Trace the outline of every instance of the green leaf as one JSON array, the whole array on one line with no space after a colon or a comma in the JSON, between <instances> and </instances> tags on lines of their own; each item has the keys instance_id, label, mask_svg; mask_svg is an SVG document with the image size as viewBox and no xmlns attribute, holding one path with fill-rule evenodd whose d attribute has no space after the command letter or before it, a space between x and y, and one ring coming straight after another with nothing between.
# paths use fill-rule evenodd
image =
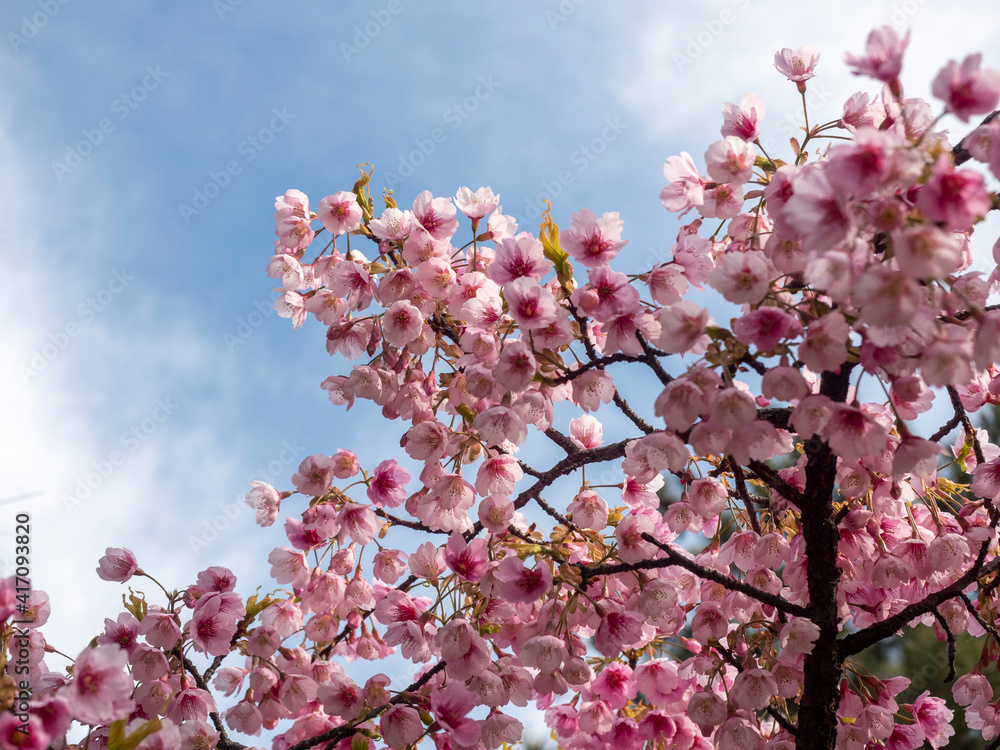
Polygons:
<instances>
[{"instance_id":1,"label":"green leaf","mask_svg":"<svg viewBox=\"0 0 1000 750\"><path fill-rule=\"evenodd\" d=\"M558 279L561 285L569 287L573 277L573 269L569 259L569 255L562 249L559 240L559 226L551 219L551 205L549 201L544 200L548 207L542 214L543 221L540 227L539 240L543 246L543 255L554 264Z\"/></svg>"},{"instance_id":2,"label":"green leaf","mask_svg":"<svg viewBox=\"0 0 1000 750\"><path fill-rule=\"evenodd\" d=\"M159 718L154 718L139 726L133 733L127 736L125 734L126 719L117 720L110 725L107 746L108 750L134 750L145 738L161 729L162 725Z\"/></svg>"}]
</instances>

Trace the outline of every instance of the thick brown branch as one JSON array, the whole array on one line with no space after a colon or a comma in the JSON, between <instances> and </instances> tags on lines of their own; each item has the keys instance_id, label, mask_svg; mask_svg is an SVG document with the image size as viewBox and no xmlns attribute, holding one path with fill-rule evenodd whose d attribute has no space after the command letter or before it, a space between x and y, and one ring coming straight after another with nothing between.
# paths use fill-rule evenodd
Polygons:
<instances>
[{"instance_id":1,"label":"thick brown branch","mask_svg":"<svg viewBox=\"0 0 1000 750\"><path fill-rule=\"evenodd\" d=\"M764 604L771 606L780 611L796 616L806 616L806 608L788 601L782 597L765 591L701 565L685 557L647 533L643 533L642 538L658 547L668 557L631 563L589 566L582 564L577 565L585 582L594 577L638 570L679 566L704 579L718 583L728 589L745 594Z\"/></svg>"},{"instance_id":2,"label":"thick brown branch","mask_svg":"<svg viewBox=\"0 0 1000 750\"><path fill-rule=\"evenodd\" d=\"M906 624L916 618L933 611L944 602L961 594L968 586L979 578L1000 570L1000 557L982 566L977 574L971 569L953 583L945 588L930 594L920 601L909 605L895 615L846 636L839 643L839 649L842 659L861 652L877 642L892 636Z\"/></svg>"},{"instance_id":3,"label":"thick brown branch","mask_svg":"<svg viewBox=\"0 0 1000 750\"><path fill-rule=\"evenodd\" d=\"M581 450L569 437L551 427L543 431L546 436L564 450L566 453L571 455Z\"/></svg>"}]
</instances>

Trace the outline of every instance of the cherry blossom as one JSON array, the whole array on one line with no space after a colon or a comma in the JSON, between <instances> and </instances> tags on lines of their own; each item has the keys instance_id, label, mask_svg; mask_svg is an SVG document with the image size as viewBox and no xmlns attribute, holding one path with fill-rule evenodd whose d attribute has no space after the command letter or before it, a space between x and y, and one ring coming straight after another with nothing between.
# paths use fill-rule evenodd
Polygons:
<instances>
[{"instance_id":1,"label":"cherry blossom","mask_svg":"<svg viewBox=\"0 0 1000 750\"><path fill-rule=\"evenodd\" d=\"M576 210L561 229L547 210L538 233L520 232L490 188L459 188L453 199L417 191L408 211L387 191L378 210L369 173L349 191L333 186L313 216L303 192L291 189L276 200L276 255L268 251L264 275L280 284L276 309L297 328L314 315L336 371L321 381L333 409L366 408L380 437L363 445L317 445L290 476L251 482L245 503L254 510L273 581L256 589L216 564L177 584L151 579L127 548L107 548L98 577L133 587L68 670L43 635L52 605L43 591L22 592L16 576L0 581L8 663L26 694L28 740L0 711L0 747L103 745L246 750L244 735L274 734L273 747L495 748L521 741L524 728L508 708L534 705L566 748L672 746L695 749L945 747L956 730L944 696L925 691L901 704L908 679L858 669L853 657L900 634L930 627L950 668L955 635L974 640L980 662L952 688L967 725L989 742L1000 734L1000 711L984 674L991 665L1000 491L1000 448L973 421L980 409L1000 403L1000 316L994 308L1000 246L979 247L998 198L984 170L1000 171L1000 131L991 120L956 136L934 129L940 115L985 116L1000 100L1000 84L976 54L945 66L930 87L943 105L903 97L901 75L909 37L885 26L871 33L864 54L847 56L851 70L886 83L879 94L855 93L824 122L804 93L820 55L808 46L778 51L774 66L799 89L804 128L787 150L772 147L762 99L751 93L723 107L722 139L709 144L702 169L686 151L666 158L661 202L669 213L698 215L665 235L677 240L647 257L624 251L622 213ZM350 433L321 409L334 441Z\"/></svg>"}]
</instances>

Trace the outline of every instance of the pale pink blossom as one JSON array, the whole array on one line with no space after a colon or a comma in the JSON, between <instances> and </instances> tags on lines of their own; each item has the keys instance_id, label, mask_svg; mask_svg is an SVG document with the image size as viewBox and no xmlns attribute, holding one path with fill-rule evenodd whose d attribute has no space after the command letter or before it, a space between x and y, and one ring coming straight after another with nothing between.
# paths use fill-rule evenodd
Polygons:
<instances>
[{"instance_id":1,"label":"pale pink blossom","mask_svg":"<svg viewBox=\"0 0 1000 750\"><path fill-rule=\"evenodd\" d=\"M286 547L274 548L270 554L268 560L272 567L270 573L272 578L279 584L289 584L294 588L300 588L307 583L312 570L308 564L305 555L302 551L290 549Z\"/></svg>"},{"instance_id":2,"label":"pale pink blossom","mask_svg":"<svg viewBox=\"0 0 1000 750\"><path fill-rule=\"evenodd\" d=\"M910 31L901 37L893 26L884 25L870 32L867 39L866 48L864 55L846 54L846 61L855 75L866 75L890 84L897 79L902 67L902 57L909 43Z\"/></svg>"},{"instance_id":3,"label":"pale pink blossom","mask_svg":"<svg viewBox=\"0 0 1000 750\"><path fill-rule=\"evenodd\" d=\"M417 223L434 238L438 240L446 240L451 238L458 228L459 222L455 218L456 208L451 199L442 197L434 198L429 190L424 190L416 196L413 205L412 215Z\"/></svg>"},{"instance_id":4,"label":"pale pink blossom","mask_svg":"<svg viewBox=\"0 0 1000 750\"><path fill-rule=\"evenodd\" d=\"M481 723L481 740L486 750L495 750L503 745L515 745L521 740L523 731L523 724L518 720L499 711L494 711Z\"/></svg>"},{"instance_id":5,"label":"pale pink blossom","mask_svg":"<svg viewBox=\"0 0 1000 750\"><path fill-rule=\"evenodd\" d=\"M591 449L599 447L603 444L603 428L601 423L594 417L588 414L584 414L571 420L569 424L569 436L573 443L582 449Z\"/></svg>"},{"instance_id":6,"label":"pale pink blossom","mask_svg":"<svg viewBox=\"0 0 1000 750\"><path fill-rule=\"evenodd\" d=\"M765 107L763 101L754 93L748 92L742 99L739 106L732 103L727 103L722 106L724 122L720 132L724 137L731 136L737 137L747 142L752 142L758 138L760 123L765 113Z\"/></svg>"},{"instance_id":7,"label":"pale pink blossom","mask_svg":"<svg viewBox=\"0 0 1000 750\"><path fill-rule=\"evenodd\" d=\"M488 187L481 187L474 192L467 187L460 187L456 193L455 204L466 216L474 220L481 219L498 207L500 198Z\"/></svg>"},{"instance_id":8,"label":"pale pink blossom","mask_svg":"<svg viewBox=\"0 0 1000 750\"><path fill-rule=\"evenodd\" d=\"M403 211L394 207L387 207L378 219L372 219L369 224L370 231L379 239L392 240L402 240L414 229L417 222L409 210Z\"/></svg>"},{"instance_id":9,"label":"pale pink blossom","mask_svg":"<svg viewBox=\"0 0 1000 750\"><path fill-rule=\"evenodd\" d=\"M798 348L798 356L812 372L836 371L847 358L847 346L850 330L844 316L838 312L833 312L815 320L808 325L805 338Z\"/></svg>"},{"instance_id":10,"label":"pale pink blossom","mask_svg":"<svg viewBox=\"0 0 1000 750\"><path fill-rule=\"evenodd\" d=\"M766 707L778 693L777 685L774 679L767 670L760 668L751 668L740 672L735 678L729 692L730 698L737 707L749 710L760 710Z\"/></svg>"},{"instance_id":11,"label":"pale pink blossom","mask_svg":"<svg viewBox=\"0 0 1000 750\"><path fill-rule=\"evenodd\" d=\"M779 217L803 240L803 247L809 252L817 252L831 248L845 238L852 225L846 206L845 197L834 189L825 170L816 165L807 166L794 175L792 190L780 211ZM775 217L776 227L779 219Z\"/></svg>"},{"instance_id":12,"label":"pale pink blossom","mask_svg":"<svg viewBox=\"0 0 1000 750\"><path fill-rule=\"evenodd\" d=\"M692 208L703 205L704 199L704 181L701 177L690 155L686 152L682 152L680 156L672 156L667 159L663 169L664 175L671 184L662 189L660 199L663 205L668 211L682 215Z\"/></svg>"},{"instance_id":13,"label":"pale pink blossom","mask_svg":"<svg viewBox=\"0 0 1000 750\"><path fill-rule=\"evenodd\" d=\"M963 244L960 236L951 232L946 232L936 227L927 225L918 225L893 234L893 247L901 272L915 278L924 279L936 279L945 277L959 268Z\"/></svg>"},{"instance_id":14,"label":"pale pink blossom","mask_svg":"<svg viewBox=\"0 0 1000 750\"><path fill-rule=\"evenodd\" d=\"M801 83L806 81L815 76L814 71L819 60L820 53L811 47L804 45L794 50L785 47L775 54L774 59L775 68L791 82Z\"/></svg>"},{"instance_id":15,"label":"pale pink blossom","mask_svg":"<svg viewBox=\"0 0 1000 750\"><path fill-rule=\"evenodd\" d=\"M743 343L756 345L759 350L766 351L773 348L784 339L793 337L801 333L802 329L797 317L793 316L778 307L762 307L747 313L736 320L733 326L733 331L739 341Z\"/></svg>"},{"instance_id":16,"label":"pale pink blossom","mask_svg":"<svg viewBox=\"0 0 1000 750\"><path fill-rule=\"evenodd\" d=\"M606 527L609 513L608 505L599 494L591 490L584 489L579 492L567 507L567 511L571 516L574 523L581 528L599 531Z\"/></svg>"},{"instance_id":17,"label":"pale pink blossom","mask_svg":"<svg viewBox=\"0 0 1000 750\"><path fill-rule=\"evenodd\" d=\"M968 122L970 115L988 113L995 109L1000 101L1000 71L989 69L980 71L981 54L969 54L960 65L952 59L939 73L932 83L932 94L946 102L946 108L964 122Z\"/></svg>"},{"instance_id":18,"label":"pale pink blossom","mask_svg":"<svg viewBox=\"0 0 1000 750\"><path fill-rule=\"evenodd\" d=\"M224 610L224 602L221 595L215 594L203 598L194 613L190 625L190 636L193 643L198 650L212 656L221 656L229 653L232 639L237 630L237 622L235 617Z\"/></svg>"},{"instance_id":19,"label":"pale pink blossom","mask_svg":"<svg viewBox=\"0 0 1000 750\"><path fill-rule=\"evenodd\" d=\"M374 512L366 506L359 503L346 503L340 513L339 520L340 526L338 538L342 545L349 538L358 544L366 544L372 540L378 530L379 524Z\"/></svg>"},{"instance_id":20,"label":"pale pink blossom","mask_svg":"<svg viewBox=\"0 0 1000 750\"><path fill-rule=\"evenodd\" d=\"M317 687L317 697L323 705L325 711L332 716L338 717L346 721L351 721L359 716L363 705L363 697L361 688L349 677L345 674L339 673L332 673L329 681Z\"/></svg>"},{"instance_id":21,"label":"pale pink blossom","mask_svg":"<svg viewBox=\"0 0 1000 750\"><path fill-rule=\"evenodd\" d=\"M885 117L885 110L880 101L866 93L858 92L851 96L844 104L843 115L840 122L847 129L853 132L861 128L868 127L878 128L881 124Z\"/></svg>"},{"instance_id":22,"label":"pale pink blossom","mask_svg":"<svg viewBox=\"0 0 1000 750\"><path fill-rule=\"evenodd\" d=\"M677 698L676 692L678 685L678 671L675 663L667 659L653 659L644 662L635 669L634 676L634 683L636 688L644 694L653 706L663 706L674 702Z\"/></svg>"},{"instance_id":23,"label":"pale pink blossom","mask_svg":"<svg viewBox=\"0 0 1000 750\"><path fill-rule=\"evenodd\" d=\"M606 404L611 402L616 392L612 376L602 370L590 369L572 379L572 396L574 403L586 412L596 411L602 403Z\"/></svg>"},{"instance_id":24,"label":"pale pink blossom","mask_svg":"<svg viewBox=\"0 0 1000 750\"><path fill-rule=\"evenodd\" d=\"M935 163L926 184L917 192L916 201L917 206L930 221L944 224L947 229L955 231L966 231L990 209L991 201L982 176L973 170L963 169L955 170L951 163L949 154L942 154Z\"/></svg>"},{"instance_id":25,"label":"pale pink blossom","mask_svg":"<svg viewBox=\"0 0 1000 750\"><path fill-rule=\"evenodd\" d=\"M791 401L798 400L806 396L810 392L807 384L799 369L786 365L771 368L764 374L761 384L761 391L766 398L782 401Z\"/></svg>"},{"instance_id":26,"label":"pale pink blossom","mask_svg":"<svg viewBox=\"0 0 1000 750\"><path fill-rule=\"evenodd\" d=\"M126 671L127 653L117 645L105 644L82 650L74 664L72 681L59 692L72 709L74 718L85 724L97 725L108 724L120 718L126 718L133 708L131 696L133 683Z\"/></svg>"},{"instance_id":27,"label":"pale pink blossom","mask_svg":"<svg viewBox=\"0 0 1000 750\"><path fill-rule=\"evenodd\" d=\"M423 316L419 309L406 300L401 300L391 304L385 311L382 317L382 330L385 341L392 346L403 347L418 339L424 327Z\"/></svg>"},{"instance_id":28,"label":"pale pink blossom","mask_svg":"<svg viewBox=\"0 0 1000 750\"><path fill-rule=\"evenodd\" d=\"M619 548L618 556L623 562L632 563L653 558L657 551L656 547L642 538L642 533L653 534L655 530L655 524L650 515L642 509L634 509L617 524L614 536Z\"/></svg>"},{"instance_id":29,"label":"pale pink blossom","mask_svg":"<svg viewBox=\"0 0 1000 750\"><path fill-rule=\"evenodd\" d=\"M675 263L655 266L646 277L646 282L653 300L661 305L667 306L675 304L681 301L688 291L688 282L683 273L683 267Z\"/></svg>"},{"instance_id":30,"label":"pale pink blossom","mask_svg":"<svg viewBox=\"0 0 1000 750\"><path fill-rule=\"evenodd\" d=\"M519 278L507 284L504 289L510 315L523 330L528 331L549 325L557 319L557 303L548 290L530 278Z\"/></svg>"},{"instance_id":31,"label":"pale pink blossom","mask_svg":"<svg viewBox=\"0 0 1000 750\"><path fill-rule=\"evenodd\" d=\"M753 145L742 139L734 136L726 136L723 140L711 144L705 154L706 167L709 177L719 183L732 183L736 185L741 185L752 179L756 153Z\"/></svg>"},{"instance_id":32,"label":"pale pink blossom","mask_svg":"<svg viewBox=\"0 0 1000 750\"><path fill-rule=\"evenodd\" d=\"M291 252L303 249L311 243L315 235L310 225L311 221L308 198L305 194L298 190L293 189L275 198L275 209L276 233L278 237L278 244Z\"/></svg>"},{"instance_id":33,"label":"pale pink blossom","mask_svg":"<svg viewBox=\"0 0 1000 750\"><path fill-rule=\"evenodd\" d=\"M691 300L685 300L661 309L656 319L660 325L660 333L652 342L666 353L678 353L702 351L701 343L705 335L705 329L709 322L708 310L701 307Z\"/></svg>"},{"instance_id":34,"label":"pale pink blossom","mask_svg":"<svg viewBox=\"0 0 1000 750\"><path fill-rule=\"evenodd\" d=\"M168 650L174 646L181 635L181 630L175 619L176 615L160 609L152 605L140 624L139 631L149 644L155 647Z\"/></svg>"},{"instance_id":35,"label":"pale pink blossom","mask_svg":"<svg viewBox=\"0 0 1000 750\"><path fill-rule=\"evenodd\" d=\"M359 228L362 218L362 210L354 194L346 191L340 191L321 200L317 209L317 217L331 234L336 235L352 232Z\"/></svg>"},{"instance_id":36,"label":"pale pink blossom","mask_svg":"<svg viewBox=\"0 0 1000 750\"><path fill-rule=\"evenodd\" d=\"M330 292L340 297L346 298L352 310L364 310L369 306L374 298L375 287L367 270L362 263L351 260L342 260L330 269L324 279L326 286Z\"/></svg>"},{"instance_id":37,"label":"pale pink blossom","mask_svg":"<svg viewBox=\"0 0 1000 750\"><path fill-rule=\"evenodd\" d=\"M502 598L512 602L532 602L548 593L552 586L552 575L547 563L543 561L539 562L534 569L527 568L521 560L515 555L507 555L492 572L497 581L497 590Z\"/></svg>"},{"instance_id":38,"label":"pale pink blossom","mask_svg":"<svg viewBox=\"0 0 1000 750\"><path fill-rule=\"evenodd\" d=\"M103 581L126 582L139 571L135 555L129 550L125 548L106 548L105 555L100 558L97 574Z\"/></svg>"},{"instance_id":39,"label":"pale pink blossom","mask_svg":"<svg viewBox=\"0 0 1000 750\"><path fill-rule=\"evenodd\" d=\"M695 692L689 700L686 711L689 718L701 727L712 727L717 726L725 721L727 717L726 704L718 695L707 691Z\"/></svg>"},{"instance_id":40,"label":"pale pink blossom","mask_svg":"<svg viewBox=\"0 0 1000 750\"><path fill-rule=\"evenodd\" d=\"M431 695L431 711L438 722L454 739L459 746L470 747L480 739L481 733L480 723L467 716L477 702L475 696L458 681L451 681L443 688L433 691Z\"/></svg>"},{"instance_id":41,"label":"pale pink blossom","mask_svg":"<svg viewBox=\"0 0 1000 750\"><path fill-rule=\"evenodd\" d=\"M277 490L269 484L261 481L251 480L252 489L246 493L245 503L256 511L256 523L263 527L272 525L276 520L280 506L281 498Z\"/></svg>"},{"instance_id":42,"label":"pale pink blossom","mask_svg":"<svg viewBox=\"0 0 1000 750\"><path fill-rule=\"evenodd\" d=\"M722 723L716 732L715 741L719 750L764 750L765 741L753 726L745 719L738 716L734 716Z\"/></svg>"},{"instance_id":43,"label":"pale pink blossom","mask_svg":"<svg viewBox=\"0 0 1000 750\"><path fill-rule=\"evenodd\" d=\"M910 322L926 299L926 294L916 279L900 271L894 271L884 266L878 265L869 268L858 278L853 287L852 294L855 303L861 311L865 321L875 326L904 326Z\"/></svg>"},{"instance_id":44,"label":"pale pink blossom","mask_svg":"<svg viewBox=\"0 0 1000 750\"><path fill-rule=\"evenodd\" d=\"M472 582L478 582L486 572L489 566L487 555L487 548L485 539L474 539L468 545L460 533L453 532L444 551L444 559L449 568L463 579Z\"/></svg>"},{"instance_id":45,"label":"pale pink blossom","mask_svg":"<svg viewBox=\"0 0 1000 750\"><path fill-rule=\"evenodd\" d=\"M390 707L382 716L380 720L380 731L387 745L394 750L401 750L414 743L423 735L424 728L416 709L403 705L396 705Z\"/></svg>"},{"instance_id":46,"label":"pale pink blossom","mask_svg":"<svg viewBox=\"0 0 1000 750\"><path fill-rule=\"evenodd\" d=\"M305 285L305 277L302 265L297 258L288 254L280 254L274 256L266 267L266 272L269 277L280 280L285 289L302 289Z\"/></svg>"},{"instance_id":47,"label":"pale pink blossom","mask_svg":"<svg viewBox=\"0 0 1000 750\"><path fill-rule=\"evenodd\" d=\"M514 341L506 345L500 355L495 370L495 376L498 382L508 391L515 393L523 391L534 381L538 365L536 360L529 347L524 341Z\"/></svg>"}]
</instances>

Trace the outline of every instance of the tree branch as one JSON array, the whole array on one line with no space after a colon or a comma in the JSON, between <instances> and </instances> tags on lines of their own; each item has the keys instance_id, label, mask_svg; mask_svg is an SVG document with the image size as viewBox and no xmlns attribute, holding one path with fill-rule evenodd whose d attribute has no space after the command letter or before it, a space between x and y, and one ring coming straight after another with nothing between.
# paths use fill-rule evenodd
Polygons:
<instances>
[{"instance_id":1,"label":"tree branch","mask_svg":"<svg viewBox=\"0 0 1000 750\"><path fill-rule=\"evenodd\" d=\"M996 558L983 566L977 571L973 568L947 587L928 595L922 600L909 605L893 616L848 635L839 641L839 649L842 659L861 652L877 642L892 636L906 624L916 618L933 611L942 603L959 595L972 583L984 576L1000 570L1000 558Z\"/></svg>"},{"instance_id":2,"label":"tree branch","mask_svg":"<svg viewBox=\"0 0 1000 750\"><path fill-rule=\"evenodd\" d=\"M358 726L375 718L392 706L408 700L407 694L418 690L436 674L444 669L446 665L446 661L441 661L409 686L398 694L387 703L371 710L363 716L355 720L353 724L340 726L291 746L287 750L304 750L326 742L328 750L332 750L335 745L354 734Z\"/></svg>"},{"instance_id":3,"label":"tree branch","mask_svg":"<svg viewBox=\"0 0 1000 750\"><path fill-rule=\"evenodd\" d=\"M609 575L640 570L679 566L704 579L718 583L728 589L746 594L760 602L791 615L802 617L807 616L806 608L788 601L782 597L765 591L701 565L685 557L647 533L643 533L642 538L658 547L668 557L641 561L636 563L627 563L589 566L582 563L577 564L585 584L589 579L602 575Z\"/></svg>"},{"instance_id":4,"label":"tree branch","mask_svg":"<svg viewBox=\"0 0 1000 750\"><path fill-rule=\"evenodd\" d=\"M806 504L806 498L804 494L785 480L773 469L765 463L752 459L747 466L772 489L776 490L787 500L801 510Z\"/></svg>"}]
</instances>

